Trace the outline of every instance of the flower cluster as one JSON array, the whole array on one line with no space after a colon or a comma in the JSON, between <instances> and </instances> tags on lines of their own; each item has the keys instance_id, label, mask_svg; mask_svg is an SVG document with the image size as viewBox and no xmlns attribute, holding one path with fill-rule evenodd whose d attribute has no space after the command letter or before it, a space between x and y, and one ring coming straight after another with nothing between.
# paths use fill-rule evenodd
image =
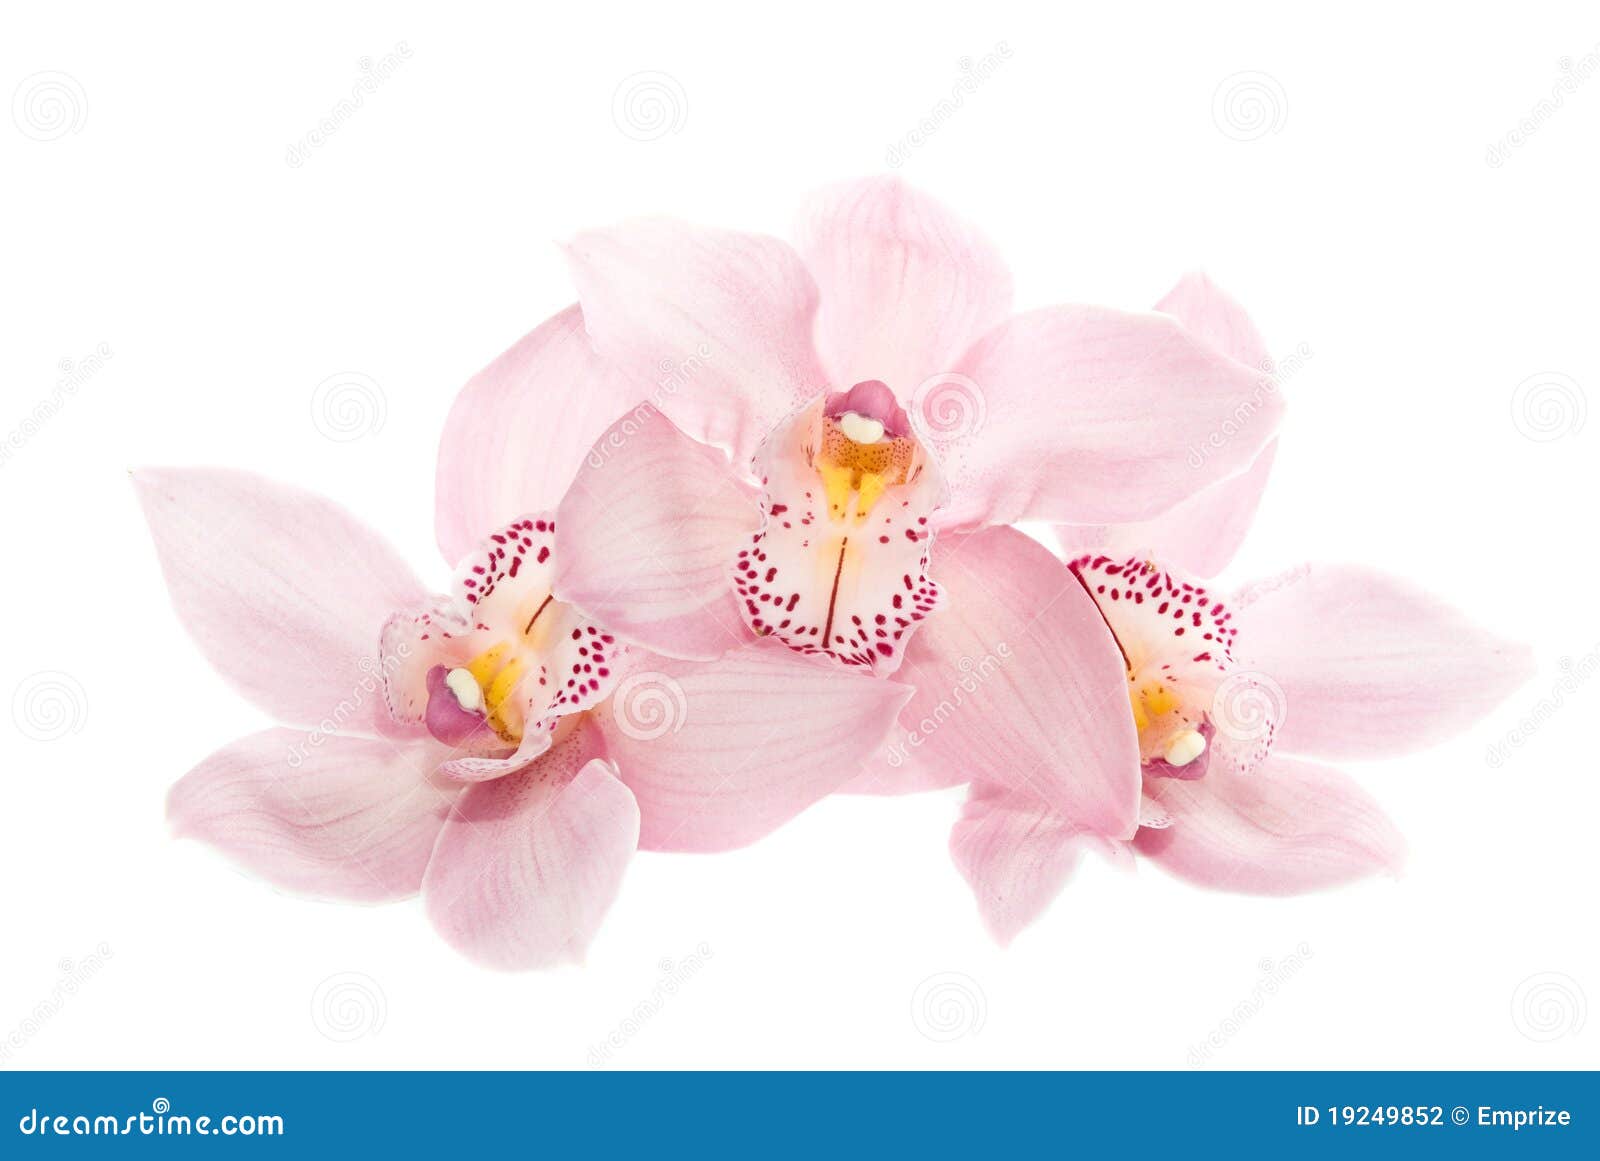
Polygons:
<instances>
[{"instance_id":1,"label":"flower cluster","mask_svg":"<svg viewBox=\"0 0 1600 1161\"><path fill-rule=\"evenodd\" d=\"M1213 582L1246 533L1274 461L1282 382L1245 312L1203 277L1188 276L1150 312L1067 304L1014 313L1009 270L978 231L896 178L827 188L806 209L795 241L649 220L578 236L566 249L579 301L537 327L466 384L451 411L438 454L436 533L452 579L431 589L366 525L319 497L235 471L151 469L134 475L179 617L217 670L282 724L221 748L177 783L168 801L172 823L283 888L344 901L421 897L443 938L483 965L525 969L582 957L637 850L721 851L753 842L827 795L968 787L950 850L994 936L1005 941L1043 912L1086 849L1120 860L1147 859L1196 884L1265 894L1315 890L1395 866L1401 841L1371 796L1326 761L1390 756L1439 741L1483 715L1527 674L1529 657L1408 584L1362 567L1312 564L1233 594ZM1055 528L1055 550L1017 528L1022 521Z\"/></svg>"}]
</instances>

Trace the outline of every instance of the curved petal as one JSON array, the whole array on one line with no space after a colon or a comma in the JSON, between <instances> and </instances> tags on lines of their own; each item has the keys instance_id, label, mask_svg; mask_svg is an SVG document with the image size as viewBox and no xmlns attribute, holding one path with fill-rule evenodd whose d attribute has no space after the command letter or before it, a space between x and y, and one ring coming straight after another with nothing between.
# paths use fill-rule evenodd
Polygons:
<instances>
[{"instance_id":1,"label":"curved petal","mask_svg":"<svg viewBox=\"0 0 1600 1161\"><path fill-rule=\"evenodd\" d=\"M1232 603L1237 631L1234 653L1240 667L1263 675L1280 689L1284 712L1276 743L1284 752L1336 759L1366 759L1401 755L1443 741L1486 714L1533 673L1531 650L1485 631L1460 612L1405 581L1357 566L1306 565L1239 595Z\"/></svg>"},{"instance_id":2,"label":"curved petal","mask_svg":"<svg viewBox=\"0 0 1600 1161\"><path fill-rule=\"evenodd\" d=\"M944 523L954 526L1036 519L1074 523L1120 523L1150 519L1201 489L1245 470L1275 433L1283 406L1272 376L1225 357L1163 313L1136 314L1082 306L1060 306L1017 316L993 331L964 356L947 386L961 389L963 410L955 422L934 410L945 397L933 391L912 414L923 423L950 480L954 497Z\"/></svg>"},{"instance_id":3,"label":"curved petal","mask_svg":"<svg viewBox=\"0 0 1600 1161\"><path fill-rule=\"evenodd\" d=\"M1150 520L1124 525L1068 525L1056 529L1066 553L1102 552L1116 557L1149 552L1168 566L1175 565L1203 578L1217 575L1235 555L1251 525L1271 471L1277 443L1274 439L1245 471L1211 485ZM1154 308L1176 318L1185 328L1224 355L1247 366L1270 372L1273 366L1261 336L1243 308L1202 273L1190 273L1182 279Z\"/></svg>"},{"instance_id":4,"label":"curved petal","mask_svg":"<svg viewBox=\"0 0 1600 1161\"><path fill-rule=\"evenodd\" d=\"M1055 530L1066 554L1099 553L1117 557L1147 554L1199 577L1210 578L1221 572L1236 554L1252 524L1273 465L1278 441L1273 439L1245 472L1213 484L1151 520L1119 525L1061 525Z\"/></svg>"},{"instance_id":5,"label":"curved petal","mask_svg":"<svg viewBox=\"0 0 1600 1161\"><path fill-rule=\"evenodd\" d=\"M640 847L653 850L720 851L754 842L849 780L883 739L908 694L904 686L851 672L835 664L804 658L774 643L758 641L708 664L659 658L634 670L596 715L624 781L636 794L644 817Z\"/></svg>"},{"instance_id":6,"label":"curved petal","mask_svg":"<svg viewBox=\"0 0 1600 1161\"><path fill-rule=\"evenodd\" d=\"M397 554L379 537L342 508L313 494L242 472L218 469L143 469L133 474L177 614L211 664L245 695L284 723L320 726L326 732L371 732L383 702L378 642L387 619L396 609L418 603L425 594L421 584Z\"/></svg>"},{"instance_id":7,"label":"curved petal","mask_svg":"<svg viewBox=\"0 0 1600 1161\"><path fill-rule=\"evenodd\" d=\"M523 772L469 787L439 837L424 882L426 910L437 930L453 947L482 965L502 969L527 969L580 960L619 890L639 833L639 810L630 792L615 778L615 768L605 760L598 731L581 721L574 733Z\"/></svg>"},{"instance_id":8,"label":"curved petal","mask_svg":"<svg viewBox=\"0 0 1600 1161\"><path fill-rule=\"evenodd\" d=\"M732 564L739 549L749 543L761 519L754 491L731 473L723 454L689 438L658 412L624 416L597 443L558 509L555 555L555 593L624 638L669 655L710 659L750 638L733 595Z\"/></svg>"},{"instance_id":9,"label":"curved petal","mask_svg":"<svg viewBox=\"0 0 1600 1161\"><path fill-rule=\"evenodd\" d=\"M1009 944L1014 937L1038 918L1059 894L1085 850L1095 848L1112 855L1127 848L1079 830L1063 816L1048 809L1039 798L991 787L974 786L950 837L950 850L957 867L973 889L984 925L1001 945Z\"/></svg>"},{"instance_id":10,"label":"curved petal","mask_svg":"<svg viewBox=\"0 0 1600 1161\"><path fill-rule=\"evenodd\" d=\"M813 349L812 330L817 304L816 287L798 256L786 243L770 237L697 227L666 220L647 220L580 235L567 249L589 332L599 352L641 383L667 383L651 400L692 438L731 450L735 463L743 466L775 423L823 390L827 380Z\"/></svg>"},{"instance_id":11,"label":"curved petal","mask_svg":"<svg viewBox=\"0 0 1600 1161\"><path fill-rule=\"evenodd\" d=\"M840 788L840 793L879 796L894 796L945 789L965 784L969 775L960 768L934 760L924 761L921 752L908 749L905 739L915 727L915 720L904 710L890 739L864 761L860 772Z\"/></svg>"},{"instance_id":12,"label":"curved petal","mask_svg":"<svg viewBox=\"0 0 1600 1161\"><path fill-rule=\"evenodd\" d=\"M1272 369L1271 360L1263 338L1243 307L1213 283L1203 272L1191 272L1183 277L1153 309L1173 316L1187 329L1225 356L1264 372Z\"/></svg>"},{"instance_id":13,"label":"curved petal","mask_svg":"<svg viewBox=\"0 0 1600 1161\"><path fill-rule=\"evenodd\" d=\"M973 535L943 538L934 548L934 572L948 594L948 608L927 621L911 641L897 679L915 684L916 693L900 717L901 729L891 738L928 767L944 770L963 781L988 782L1036 797L1084 829L1115 838L1130 838L1137 826L1140 791L1139 754L1123 659L1095 604L1067 567L1040 545L1014 529L990 529Z\"/></svg>"},{"instance_id":14,"label":"curved petal","mask_svg":"<svg viewBox=\"0 0 1600 1161\"><path fill-rule=\"evenodd\" d=\"M458 395L448 417L440 444L436 478L436 534L443 555L453 567L489 533L526 512L554 509L597 438L617 416L649 396L651 386L628 377L594 353L579 306L573 305L540 325L472 378Z\"/></svg>"},{"instance_id":15,"label":"curved petal","mask_svg":"<svg viewBox=\"0 0 1600 1161\"><path fill-rule=\"evenodd\" d=\"M818 283L821 300L817 321L818 350L828 371L839 385L877 379L888 383L902 399L910 398L920 382L951 369L968 346L1011 313L1012 281L1009 269L988 241L937 201L915 190L898 177L884 175L832 186L816 194L801 216L796 246Z\"/></svg>"},{"instance_id":16,"label":"curved petal","mask_svg":"<svg viewBox=\"0 0 1600 1161\"><path fill-rule=\"evenodd\" d=\"M1177 876L1204 887L1254 894L1289 895L1334 886L1381 871L1396 871L1403 857L1403 839L1375 802L1341 771L1315 763L1274 756L1253 775L1239 775L1215 763L1206 776L1197 780L1151 779L1147 792L1165 812L1169 823L1161 829L1140 829L1134 847Z\"/></svg>"},{"instance_id":17,"label":"curved petal","mask_svg":"<svg viewBox=\"0 0 1600 1161\"><path fill-rule=\"evenodd\" d=\"M397 745L387 740L311 734L279 728L244 737L208 757L173 786L167 800L167 814L177 836L198 838L281 888L324 898L369 902L406 898L419 890L432 849L456 792L429 777L438 757L430 746Z\"/></svg>"}]
</instances>

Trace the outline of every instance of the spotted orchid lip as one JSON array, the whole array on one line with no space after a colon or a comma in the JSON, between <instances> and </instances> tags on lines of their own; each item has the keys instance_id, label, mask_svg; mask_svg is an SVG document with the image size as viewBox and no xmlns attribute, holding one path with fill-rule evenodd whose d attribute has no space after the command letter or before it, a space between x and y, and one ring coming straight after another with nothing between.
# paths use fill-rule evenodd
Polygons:
<instances>
[{"instance_id":1,"label":"spotted orchid lip","mask_svg":"<svg viewBox=\"0 0 1600 1161\"><path fill-rule=\"evenodd\" d=\"M800 653L826 656L885 675L900 665L905 640L942 601L938 586L928 575L932 515L942 496L942 480L912 434L904 412L883 382L867 380L847 392L830 394L790 417L773 432L756 459L763 489L762 523L734 560L734 586L747 625L758 635L775 637ZM863 430L877 438L866 444L855 439Z\"/></svg>"},{"instance_id":2,"label":"spotted orchid lip","mask_svg":"<svg viewBox=\"0 0 1600 1161\"><path fill-rule=\"evenodd\" d=\"M1227 698L1229 683L1243 687L1251 682L1250 674L1239 672L1233 653L1237 632L1233 612L1204 586L1162 567L1147 554L1118 559L1103 554L1081 556L1069 563L1072 572L1095 603L1122 654L1127 671L1130 705L1147 774L1190 779L1202 777L1217 757L1242 773L1256 769L1266 758L1278 723L1271 712L1244 737L1239 731L1217 728L1217 706Z\"/></svg>"},{"instance_id":3,"label":"spotted orchid lip","mask_svg":"<svg viewBox=\"0 0 1600 1161\"><path fill-rule=\"evenodd\" d=\"M432 736L475 761L518 748L554 731L561 718L590 708L608 695L616 680L616 660L622 648L612 635L571 607L556 600L552 588L555 519L547 515L530 515L494 530L458 568L454 595L433 597L424 608L392 616L383 637L388 705L396 722L423 724Z\"/></svg>"}]
</instances>

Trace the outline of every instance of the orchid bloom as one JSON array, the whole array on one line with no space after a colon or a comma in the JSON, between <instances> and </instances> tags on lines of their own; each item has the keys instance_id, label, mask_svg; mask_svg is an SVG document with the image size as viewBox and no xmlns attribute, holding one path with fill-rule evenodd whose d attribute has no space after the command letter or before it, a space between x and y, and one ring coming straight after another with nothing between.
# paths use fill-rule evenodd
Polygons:
<instances>
[{"instance_id":1,"label":"orchid bloom","mask_svg":"<svg viewBox=\"0 0 1600 1161\"><path fill-rule=\"evenodd\" d=\"M1246 470L1272 436L1282 407L1267 375L1224 354L1169 315L1066 305L1012 315L1010 274L990 245L971 227L895 178L875 178L823 191L804 215L795 246L767 237L651 220L582 235L567 248L580 302L531 333L467 386L450 417L441 462L465 491L439 489L446 553L462 549L486 490L472 476L483 452L529 466L555 447L558 477L577 471L557 510L555 594L626 642L665 655L704 660L762 638L841 670L941 688L961 669L963 654L942 652L934 624L952 614L952 598L933 548L934 534L1033 519L1097 525L1152 519L1192 493ZM1055 804L1132 835L1138 810L1065 763L1043 773ZM983 640L999 641L1007 623L1065 631L1046 610L1014 609L978 628ZM1073 641L1049 638L1042 665L1051 684L1064 683L1076 656ZM904 776L882 753L863 765L858 788L883 788ZM952 779L972 777L961 746L940 758L933 746L917 758ZM970 561L992 591L1011 583L1001 562ZM1199 463L1192 463L1191 446L1224 429L1232 434Z\"/></svg>"},{"instance_id":2,"label":"orchid bloom","mask_svg":"<svg viewBox=\"0 0 1600 1161\"><path fill-rule=\"evenodd\" d=\"M1102 784L1121 786L1125 802L1138 802L1140 828L1129 843L1085 815L1057 809L1042 790L979 775L950 838L953 857L974 890L987 928L1003 943L1034 920L1062 888L1084 850L1148 857L1170 872L1198 885L1252 893L1293 894L1338 884L1398 865L1402 839L1378 806L1349 776L1315 759L1370 759L1401 755L1444 740L1488 712L1531 673L1530 650L1505 642L1410 584L1359 567L1307 565L1223 597L1169 558L1215 572L1227 563L1249 523L1269 466L1258 460L1241 479L1227 480L1186 502L1184 519L1163 518L1134 527L1065 530L1064 538L1092 536L1108 547L1053 568L1038 545L1017 543L1008 529L986 532L954 547L962 557L1009 555L1024 581L1020 600L1070 606L1080 630L1081 669L1068 698L1010 683L1005 694L1022 700L1013 718L1055 723L1054 744L1093 763ZM1167 305L1192 329L1243 361L1256 361L1262 346L1243 310L1204 281L1192 278Z\"/></svg>"},{"instance_id":3,"label":"orchid bloom","mask_svg":"<svg viewBox=\"0 0 1600 1161\"><path fill-rule=\"evenodd\" d=\"M231 470L138 471L135 480L178 614L216 670L284 725L240 739L200 762L170 793L168 813L178 834L200 838L282 889L341 900L386 901L423 893L429 918L450 944L488 967L527 968L580 958L617 892L634 849L721 850L751 842L834 789L883 736L909 692L892 683L830 673L786 650L760 642L708 663L674 661L631 647L553 594L558 527L518 463L504 461L505 481L495 480L493 462L478 467L490 495L474 497L486 536L464 552L447 593L431 595L384 540L337 506L307 493ZM441 489L465 496L443 470Z\"/></svg>"}]
</instances>

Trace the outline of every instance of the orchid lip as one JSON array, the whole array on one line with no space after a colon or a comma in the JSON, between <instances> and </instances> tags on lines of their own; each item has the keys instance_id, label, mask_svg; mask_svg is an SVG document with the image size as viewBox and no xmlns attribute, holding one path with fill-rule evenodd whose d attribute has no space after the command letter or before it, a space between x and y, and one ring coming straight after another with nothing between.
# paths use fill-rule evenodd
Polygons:
<instances>
[{"instance_id":1,"label":"orchid lip","mask_svg":"<svg viewBox=\"0 0 1600 1161\"><path fill-rule=\"evenodd\" d=\"M774 636L793 649L886 673L899 665L905 639L940 602L940 591L927 574L932 533L930 519L942 500L942 479L890 389L880 381L870 380L813 401L774 429L755 460L763 488L763 525L734 561L734 585L747 624L757 635Z\"/></svg>"},{"instance_id":2,"label":"orchid lip","mask_svg":"<svg viewBox=\"0 0 1600 1161\"><path fill-rule=\"evenodd\" d=\"M554 732L561 718L587 710L609 695L622 645L578 609L557 599L553 590L554 519L529 516L492 532L458 568L455 595L431 597L420 609L392 616L383 633L387 698L391 714L400 724L421 724L439 741L481 755L520 746L526 738Z\"/></svg>"}]
</instances>

